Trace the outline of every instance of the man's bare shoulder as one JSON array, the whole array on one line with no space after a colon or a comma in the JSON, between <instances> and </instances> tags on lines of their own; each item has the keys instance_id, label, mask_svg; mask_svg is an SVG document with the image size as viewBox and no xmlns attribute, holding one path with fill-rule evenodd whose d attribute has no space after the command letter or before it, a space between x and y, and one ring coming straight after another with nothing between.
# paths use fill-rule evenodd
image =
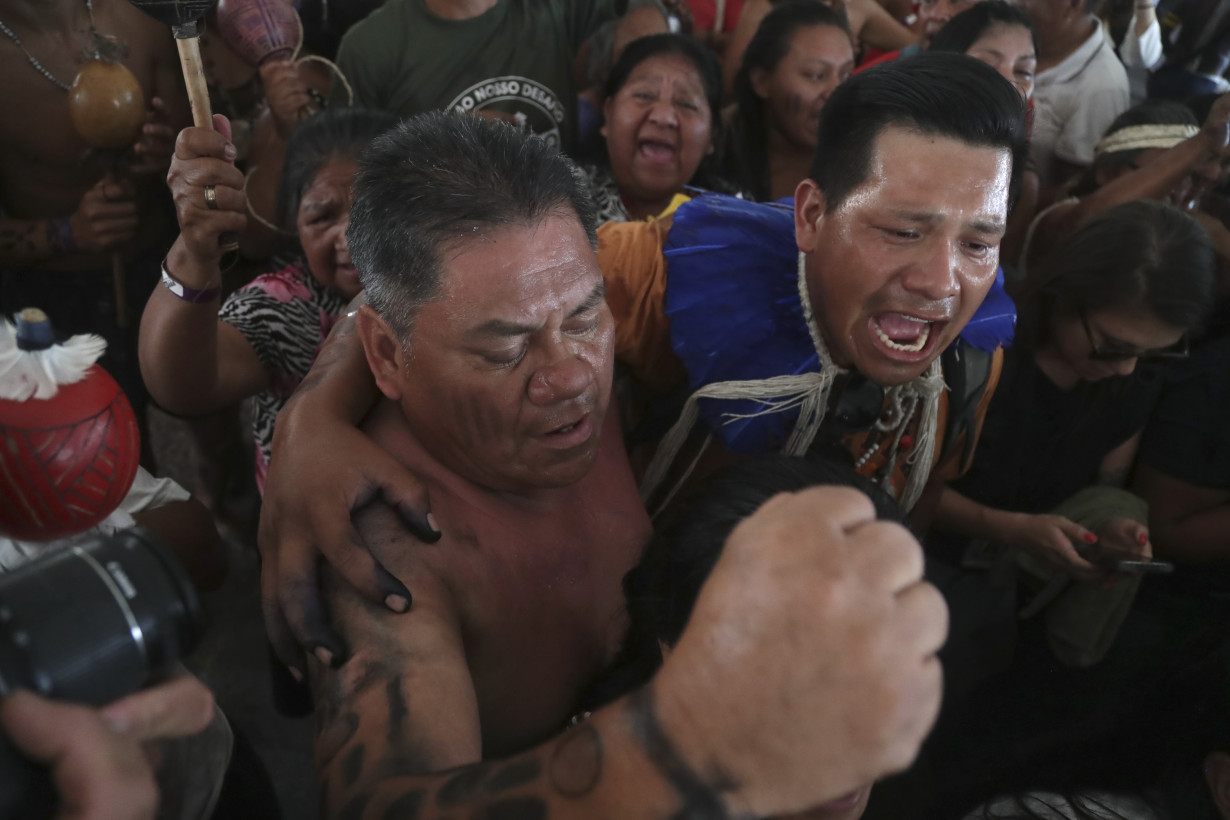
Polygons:
<instances>
[{"instance_id":1,"label":"man's bare shoulder","mask_svg":"<svg viewBox=\"0 0 1230 820\"><path fill-rule=\"evenodd\" d=\"M396 402L382 398L363 422L362 429L373 441L396 459L424 485L433 503L442 493L438 480L442 468L429 456L413 434ZM380 557L394 557L402 551L398 548L411 542L424 546L406 528L393 509L378 499L360 511L355 518L356 524L368 547ZM421 549L409 551L421 555ZM394 560L399 567L402 562Z\"/></svg>"},{"instance_id":2,"label":"man's bare shoulder","mask_svg":"<svg viewBox=\"0 0 1230 820\"><path fill-rule=\"evenodd\" d=\"M457 608L444 577L439 556L448 551L450 544L447 534L439 543L426 544L416 538L405 525L394 508L378 497L354 513L354 524L366 547L379 562L413 592L413 618L405 618L365 599L335 573L327 572L324 586L331 606L339 617L344 635L356 648L359 662L367 653L376 658L398 656L396 647L409 641L415 653L422 657L423 651L442 637L446 646L455 645L459 635ZM392 451L399 431L407 432L396 406L388 407L383 403L372 412L365 426L376 441Z\"/></svg>"},{"instance_id":3,"label":"man's bare shoulder","mask_svg":"<svg viewBox=\"0 0 1230 820\"><path fill-rule=\"evenodd\" d=\"M321 705L316 746L318 776L329 793L321 804L335 809L368 783L387 777L437 771L476 761L481 757L481 729L473 681L467 661L461 614L440 559L451 547L447 536L436 544L422 544L407 530L394 509L378 498L355 514L354 524L373 555L414 594L409 614L397 614L364 598L332 571L325 571L325 594L336 625L351 653L337 668L314 667L313 685ZM393 449L397 431L405 429L396 408L376 408L365 427L382 445Z\"/></svg>"}]
</instances>

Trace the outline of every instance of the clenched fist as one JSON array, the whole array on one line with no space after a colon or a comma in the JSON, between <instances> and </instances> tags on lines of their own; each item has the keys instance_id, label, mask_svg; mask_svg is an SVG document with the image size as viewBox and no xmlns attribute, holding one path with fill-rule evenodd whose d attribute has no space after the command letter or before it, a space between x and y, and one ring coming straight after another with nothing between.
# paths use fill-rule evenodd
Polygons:
<instances>
[{"instance_id":1,"label":"clenched fist","mask_svg":"<svg viewBox=\"0 0 1230 820\"><path fill-rule=\"evenodd\" d=\"M688 626L654 684L661 724L693 771L701 773L719 772L732 783L725 796L734 810L760 816L797 811L837 797L911 763L938 713L943 676L936 655L947 635L947 610L939 591L922 580L923 556L916 539L900 525L876 521L871 501L850 488L822 487L775 497L735 529L696 604Z\"/></svg>"},{"instance_id":2,"label":"clenched fist","mask_svg":"<svg viewBox=\"0 0 1230 820\"><path fill-rule=\"evenodd\" d=\"M215 129L189 127L179 134L167 179L173 195L181 233L168 256L167 265L171 273L182 282L194 287L209 287L217 278L223 235L237 235L246 226L246 199L243 173L234 166L236 150L230 139L230 125L224 116L214 115Z\"/></svg>"}]
</instances>

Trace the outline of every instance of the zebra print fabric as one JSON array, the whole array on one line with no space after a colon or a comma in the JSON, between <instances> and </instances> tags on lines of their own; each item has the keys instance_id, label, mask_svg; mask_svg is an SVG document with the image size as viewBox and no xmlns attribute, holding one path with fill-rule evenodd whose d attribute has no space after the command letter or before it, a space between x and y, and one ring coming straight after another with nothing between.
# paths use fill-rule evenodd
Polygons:
<instances>
[{"instance_id":1,"label":"zebra print fabric","mask_svg":"<svg viewBox=\"0 0 1230 820\"><path fill-rule=\"evenodd\" d=\"M246 339L258 356L269 378L269 389L253 397L253 435L256 446L256 474L258 486L262 494L270 455L276 416L306 375L333 326L346 308L347 302L339 295L327 289L314 279L303 260L299 259L279 271L261 275L229 297L219 311L220 319L238 330Z\"/></svg>"}]
</instances>

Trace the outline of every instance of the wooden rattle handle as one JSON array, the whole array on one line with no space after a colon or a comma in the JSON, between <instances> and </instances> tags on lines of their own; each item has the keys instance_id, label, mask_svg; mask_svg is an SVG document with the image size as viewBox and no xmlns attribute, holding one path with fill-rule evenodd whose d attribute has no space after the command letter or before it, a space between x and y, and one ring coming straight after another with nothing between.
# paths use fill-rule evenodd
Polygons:
<instances>
[{"instance_id":1,"label":"wooden rattle handle","mask_svg":"<svg viewBox=\"0 0 1230 820\"><path fill-rule=\"evenodd\" d=\"M199 37L195 36L183 37L175 36L195 127L213 129L212 114L199 44ZM220 239L220 245L224 251L237 250L239 246L238 237L232 234L225 234ZM192 28L195 32L195 23Z\"/></svg>"},{"instance_id":2,"label":"wooden rattle handle","mask_svg":"<svg viewBox=\"0 0 1230 820\"><path fill-rule=\"evenodd\" d=\"M182 68L189 99L195 127L212 128L212 115L198 37L176 38Z\"/></svg>"}]
</instances>

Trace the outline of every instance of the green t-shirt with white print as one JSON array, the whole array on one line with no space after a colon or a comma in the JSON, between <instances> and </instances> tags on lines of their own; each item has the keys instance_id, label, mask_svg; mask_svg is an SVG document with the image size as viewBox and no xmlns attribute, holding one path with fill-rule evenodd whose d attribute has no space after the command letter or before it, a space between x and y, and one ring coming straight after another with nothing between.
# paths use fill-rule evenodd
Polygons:
<instances>
[{"instance_id":1,"label":"green t-shirt with white print","mask_svg":"<svg viewBox=\"0 0 1230 820\"><path fill-rule=\"evenodd\" d=\"M626 5L626 0L500 0L482 15L466 20L446 20L429 11L424 0L390 0L344 35L336 61L354 90L355 104L386 110L403 117L438 109L498 113L506 116L568 150L574 143L576 113L573 69L576 52L587 37ZM340 83L333 83L333 101L346 97Z\"/></svg>"}]
</instances>

